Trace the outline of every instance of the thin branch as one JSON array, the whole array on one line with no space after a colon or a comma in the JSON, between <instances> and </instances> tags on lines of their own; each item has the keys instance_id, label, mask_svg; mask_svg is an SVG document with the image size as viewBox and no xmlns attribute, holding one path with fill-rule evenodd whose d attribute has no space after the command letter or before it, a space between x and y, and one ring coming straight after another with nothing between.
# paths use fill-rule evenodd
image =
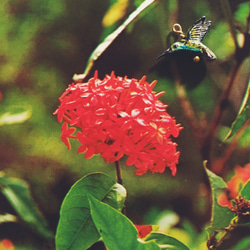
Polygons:
<instances>
[{"instance_id":1,"label":"thin branch","mask_svg":"<svg viewBox=\"0 0 250 250\"><path fill-rule=\"evenodd\" d=\"M123 24L119 26L116 30L106 37L103 42L99 44L89 57L88 62L83 74L76 74L73 76L73 80L77 82L82 81L90 72L94 64L94 63L103 53L114 41L128 26L130 24L138 17L138 15L155 2L157 1L155 0L145 0L135 11L131 13L127 19L125 20Z\"/></svg>"},{"instance_id":2,"label":"thin branch","mask_svg":"<svg viewBox=\"0 0 250 250\"><path fill-rule=\"evenodd\" d=\"M211 170L217 174L224 175L226 170L225 165L234 151L238 145L239 141L243 134L245 130L250 124L250 119L248 119L240 129L239 127L239 129L232 138L232 140L227 147L222 156L211 165ZM221 172L224 171L224 173Z\"/></svg>"},{"instance_id":3,"label":"thin branch","mask_svg":"<svg viewBox=\"0 0 250 250\"><path fill-rule=\"evenodd\" d=\"M220 123L224 113L228 106L229 100L229 96L233 86L234 81L241 64L241 61L236 61L236 63L233 69L232 70L227 82L225 86L225 89L221 96L214 115L210 124L210 127L202 143L202 147L201 152L202 150L202 156L204 160L208 160L208 164L210 164L210 156L212 145L214 138L217 133Z\"/></svg>"},{"instance_id":4,"label":"thin branch","mask_svg":"<svg viewBox=\"0 0 250 250\"><path fill-rule=\"evenodd\" d=\"M119 161L115 161L116 171L117 179L117 183L121 185L122 185L122 181L120 167L120 163ZM126 206L125 203L122 209L122 212L125 216L126 214Z\"/></svg>"},{"instance_id":5,"label":"thin branch","mask_svg":"<svg viewBox=\"0 0 250 250\"><path fill-rule=\"evenodd\" d=\"M195 115L195 113L190 102L187 97L185 89L181 83L180 78L179 80L176 76L175 79L177 94L182 108L184 112L185 117L191 128L193 133L197 138L198 139L200 139L201 133L201 127ZM177 74L176 75L177 77Z\"/></svg>"},{"instance_id":6,"label":"thin branch","mask_svg":"<svg viewBox=\"0 0 250 250\"><path fill-rule=\"evenodd\" d=\"M224 113L228 106L230 94L235 81L236 76L240 67L243 62L248 56L250 52L250 48L249 44L250 38L249 32L244 34L245 38L243 47L238 47L236 39L235 43L236 48L235 51L235 56L236 62L232 70L220 99L211 122L210 127L204 139L202 147L202 156L204 160L209 160L210 158L212 143L217 132L222 118ZM229 6L227 0L221 0L221 4L222 3L226 11L226 15L231 28L231 30L234 40L235 38L233 30L232 21L231 11ZM247 19L247 27L250 20L250 14ZM210 164L210 161L207 162Z\"/></svg>"},{"instance_id":7,"label":"thin branch","mask_svg":"<svg viewBox=\"0 0 250 250\"><path fill-rule=\"evenodd\" d=\"M117 179L117 183L121 184L122 186L122 180L121 176L120 165L119 161L115 161L116 171Z\"/></svg>"},{"instance_id":8,"label":"thin branch","mask_svg":"<svg viewBox=\"0 0 250 250\"><path fill-rule=\"evenodd\" d=\"M234 42L235 48L236 51L239 47L236 36L236 31L235 26L233 21L233 17L232 13L228 0L220 0L222 7L222 9L229 25L230 33L231 31L232 38Z\"/></svg>"},{"instance_id":9,"label":"thin branch","mask_svg":"<svg viewBox=\"0 0 250 250\"><path fill-rule=\"evenodd\" d=\"M229 96L231 92L233 85L234 81L238 71L241 64L240 62L237 62L233 69L232 70L228 80L225 86L225 89L220 98L218 105L213 118L212 123L211 121L210 133L214 133L218 127L218 125L219 125L224 112L228 106L229 100Z\"/></svg>"}]
</instances>

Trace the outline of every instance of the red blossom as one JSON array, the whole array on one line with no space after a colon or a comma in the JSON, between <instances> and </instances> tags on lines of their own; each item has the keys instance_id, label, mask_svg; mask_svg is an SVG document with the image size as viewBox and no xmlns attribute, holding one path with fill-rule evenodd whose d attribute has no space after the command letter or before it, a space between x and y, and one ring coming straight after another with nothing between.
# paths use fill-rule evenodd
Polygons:
<instances>
[{"instance_id":1,"label":"red blossom","mask_svg":"<svg viewBox=\"0 0 250 250\"><path fill-rule=\"evenodd\" d=\"M250 162L248 165L247 163L244 167L238 166L236 166L234 170L235 173L232 177L227 183L227 191L226 193L224 192L219 195L218 199L218 203L222 206L228 206L229 208L232 207L232 204L230 200L235 199L238 195L242 187L250 178Z\"/></svg>"},{"instance_id":2,"label":"red blossom","mask_svg":"<svg viewBox=\"0 0 250 250\"><path fill-rule=\"evenodd\" d=\"M71 135L75 132L75 128L68 128L68 126L66 122L64 122L62 126L62 130L61 139L68 148L69 150L70 148L69 138L74 138L76 137Z\"/></svg>"},{"instance_id":3,"label":"red blossom","mask_svg":"<svg viewBox=\"0 0 250 250\"><path fill-rule=\"evenodd\" d=\"M149 234L150 234L153 229L153 226L151 225L135 225L136 228L138 232L138 235L137 236L142 239L144 238Z\"/></svg>"},{"instance_id":4,"label":"red blossom","mask_svg":"<svg viewBox=\"0 0 250 250\"><path fill-rule=\"evenodd\" d=\"M177 125L175 119L166 112L166 105L157 99L164 93L156 93L152 90L156 82L149 84L144 77L140 80L117 77L114 74L108 75L102 80L98 79L97 74L86 83L71 84L62 95L59 99L60 105L55 113L59 122L63 122L61 139L69 149L70 147L68 138L75 138L79 141L81 145L78 150L78 154L85 152L85 158L90 158L95 154L99 154L104 158L105 162L113 162L121 159L124 155L128 156L126 166L135 165L137 175L141 175L149 171L162 173L168 166L174 176L176 173L176 165L178 162L179 154L176 150L177 144L171 141L171 136L177 137L181 129L179 124Z\"/></svg>"},{"instance_id":5,"label":"red blossom","mask_svg":"<svg viewBox=\"0 0 250 250\"><path fill-rule=\"evenodd\" d=\"M14 247L15 249L13 242L8 239L2 239L0 242L0 250L14 250Z\"/></svg>"}]
</instances>

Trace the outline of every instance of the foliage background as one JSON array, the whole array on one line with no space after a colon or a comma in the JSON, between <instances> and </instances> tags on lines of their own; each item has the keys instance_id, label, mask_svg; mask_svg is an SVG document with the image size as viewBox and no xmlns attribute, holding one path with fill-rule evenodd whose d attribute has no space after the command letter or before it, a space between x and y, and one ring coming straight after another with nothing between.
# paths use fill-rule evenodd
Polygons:
<instances>
[{"instance_id":1,"label":"foliage background","mask_svg":"<svg viewBox=\"0 0 250 250\"><path fill-rule=\"evenodd\" d=\"M58 104L58 98L71 81L74 74L83 72L90 54L105 37L123 22L126 18L142 1L119 1L118 8L124 15L109 27L104 27L102 20L115 0L63 0L21 0L2 0L0 6L0 116L6 114L22 114L20 123L15 116L9 123L0 124L0 168L7 176L16 177L26 180L32 190L32 196L48 222L51 229L56 230L61 202L72 184L82 176L95 171L101 171L115 177L114 165L104 163L101 157L96 156L89 160L85 160L83 155L77 155L76 150L78 145L73 143L72 150L68 151L60 140L60 126L53 114ZM177 98L174 83L168 79L161 77L150 70L156 63L155 58L167 48L166 39L173 23L180 22L184 31L196 20L205 15L213 24L204 42L217 56L218 60L207 65L207 75L198 87L187 92L189 98L197 115L209 121L213 115L218 100L233 64L234 45L227 21L224 1L208 1L189 0L169 1L163 0L140 15L140 19L130 25L128 29L120 35L96 62L94 69L98 69L100 78L114 70L116 75L140 78L146 74L148 81L159 80L155 90L166 92L161 100L169 104L168 111L184 128L177 141L181 155L176 178L172 177L169 170L162 174L149 174L139 177L134 175L134 167L121 166L124 184L128 192L127 215L136 224L153 223L158 214L166 209L174 210L183 220L191 221L197 231L201 230L205 223L209 220L210 210L204 185L207 181L204 176L202 159ZM224 145L220 143L237 114L249 79L249 71L250 61L248 57L244 62L230 98L230 106L223 119L214 150L217 158L223 153ZM0 225L0 238L11 238L15 244L26 245L27 249L47 249L44 240L23 224L5 223ZM227 177L236 164L243 166L249 162L249 133L244 136L226 164L226 170L222 174ZM238 28L244 27L249 11L249 1L228 1ZM2 195L0 201L0 211L14 212ZM111 17L117 16L113 11Z\"/></svg>"}]
</instances>

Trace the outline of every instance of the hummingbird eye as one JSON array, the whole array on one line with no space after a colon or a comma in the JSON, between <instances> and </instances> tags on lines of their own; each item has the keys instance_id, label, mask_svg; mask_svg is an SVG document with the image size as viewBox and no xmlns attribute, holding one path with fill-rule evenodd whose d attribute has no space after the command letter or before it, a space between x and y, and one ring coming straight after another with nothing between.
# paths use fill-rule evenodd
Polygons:
<instances>
[{"instance_id":1,"label":"hummingbird eye","mask_svg":"<svg viewBox=\"0 0 250 250\"><path fill-rule=\"evenodd\" d=\"M178 47L178 45L177 44L173 44L172 47L173 49L177 49Z\"/></svg>"}]
</instances>

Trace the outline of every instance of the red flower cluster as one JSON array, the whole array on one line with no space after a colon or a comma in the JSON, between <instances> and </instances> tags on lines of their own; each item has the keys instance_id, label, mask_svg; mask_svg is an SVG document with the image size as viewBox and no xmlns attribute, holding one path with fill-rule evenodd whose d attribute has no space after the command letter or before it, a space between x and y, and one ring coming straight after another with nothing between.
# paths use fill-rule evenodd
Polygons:
<instances>
[{"instance_id":1,"label":"red flower cluster","mask_svg":"<svg viewBox=\"0 0 250 250\"><path fill-rule=\"evenodd\" d=\"M232 205L231 200L236 198L238 196L241 189L244 185L250 178L250 163L249 163L244 166L245 167L237 166L234 169L235 174L232 177L227 183L227 192L225 192L221 193L218 197L218 204L225 207L225 206L232 207Z\"/></svg>"},{"instance_id":2,"label":"red flower cluster","mask_svg":"<svg viewBox=\"0 0 250 250\"><path fill-rule=\"evenodd\" d=\"M171 141L170 136L177 137L181 128L175 121L166 111L166 106L157 99L164 93L155 94L152 90L157 81L150 84L146 82L144 77L140 80L117 77L114 74L108 75L102 80L98 79L97 72L94 77L86 83L72 84L69 86L59 99L61 104L54 114L56 114L59 122L63 121L61 139L70 150L69 138L76 138L81 144L77 153L85 152L85 158L89 158L96 154L100 154L104 158L105 162L113 162L118 160L125 155L127 155L126 165L130 166L134 164L137 169L136 174L141 175L149 171L162 173L167 166L171 169L172 175L176 175L176 164L178 163L179 153L175 151L177 144Z\"/></svg>"}]
</instances>

